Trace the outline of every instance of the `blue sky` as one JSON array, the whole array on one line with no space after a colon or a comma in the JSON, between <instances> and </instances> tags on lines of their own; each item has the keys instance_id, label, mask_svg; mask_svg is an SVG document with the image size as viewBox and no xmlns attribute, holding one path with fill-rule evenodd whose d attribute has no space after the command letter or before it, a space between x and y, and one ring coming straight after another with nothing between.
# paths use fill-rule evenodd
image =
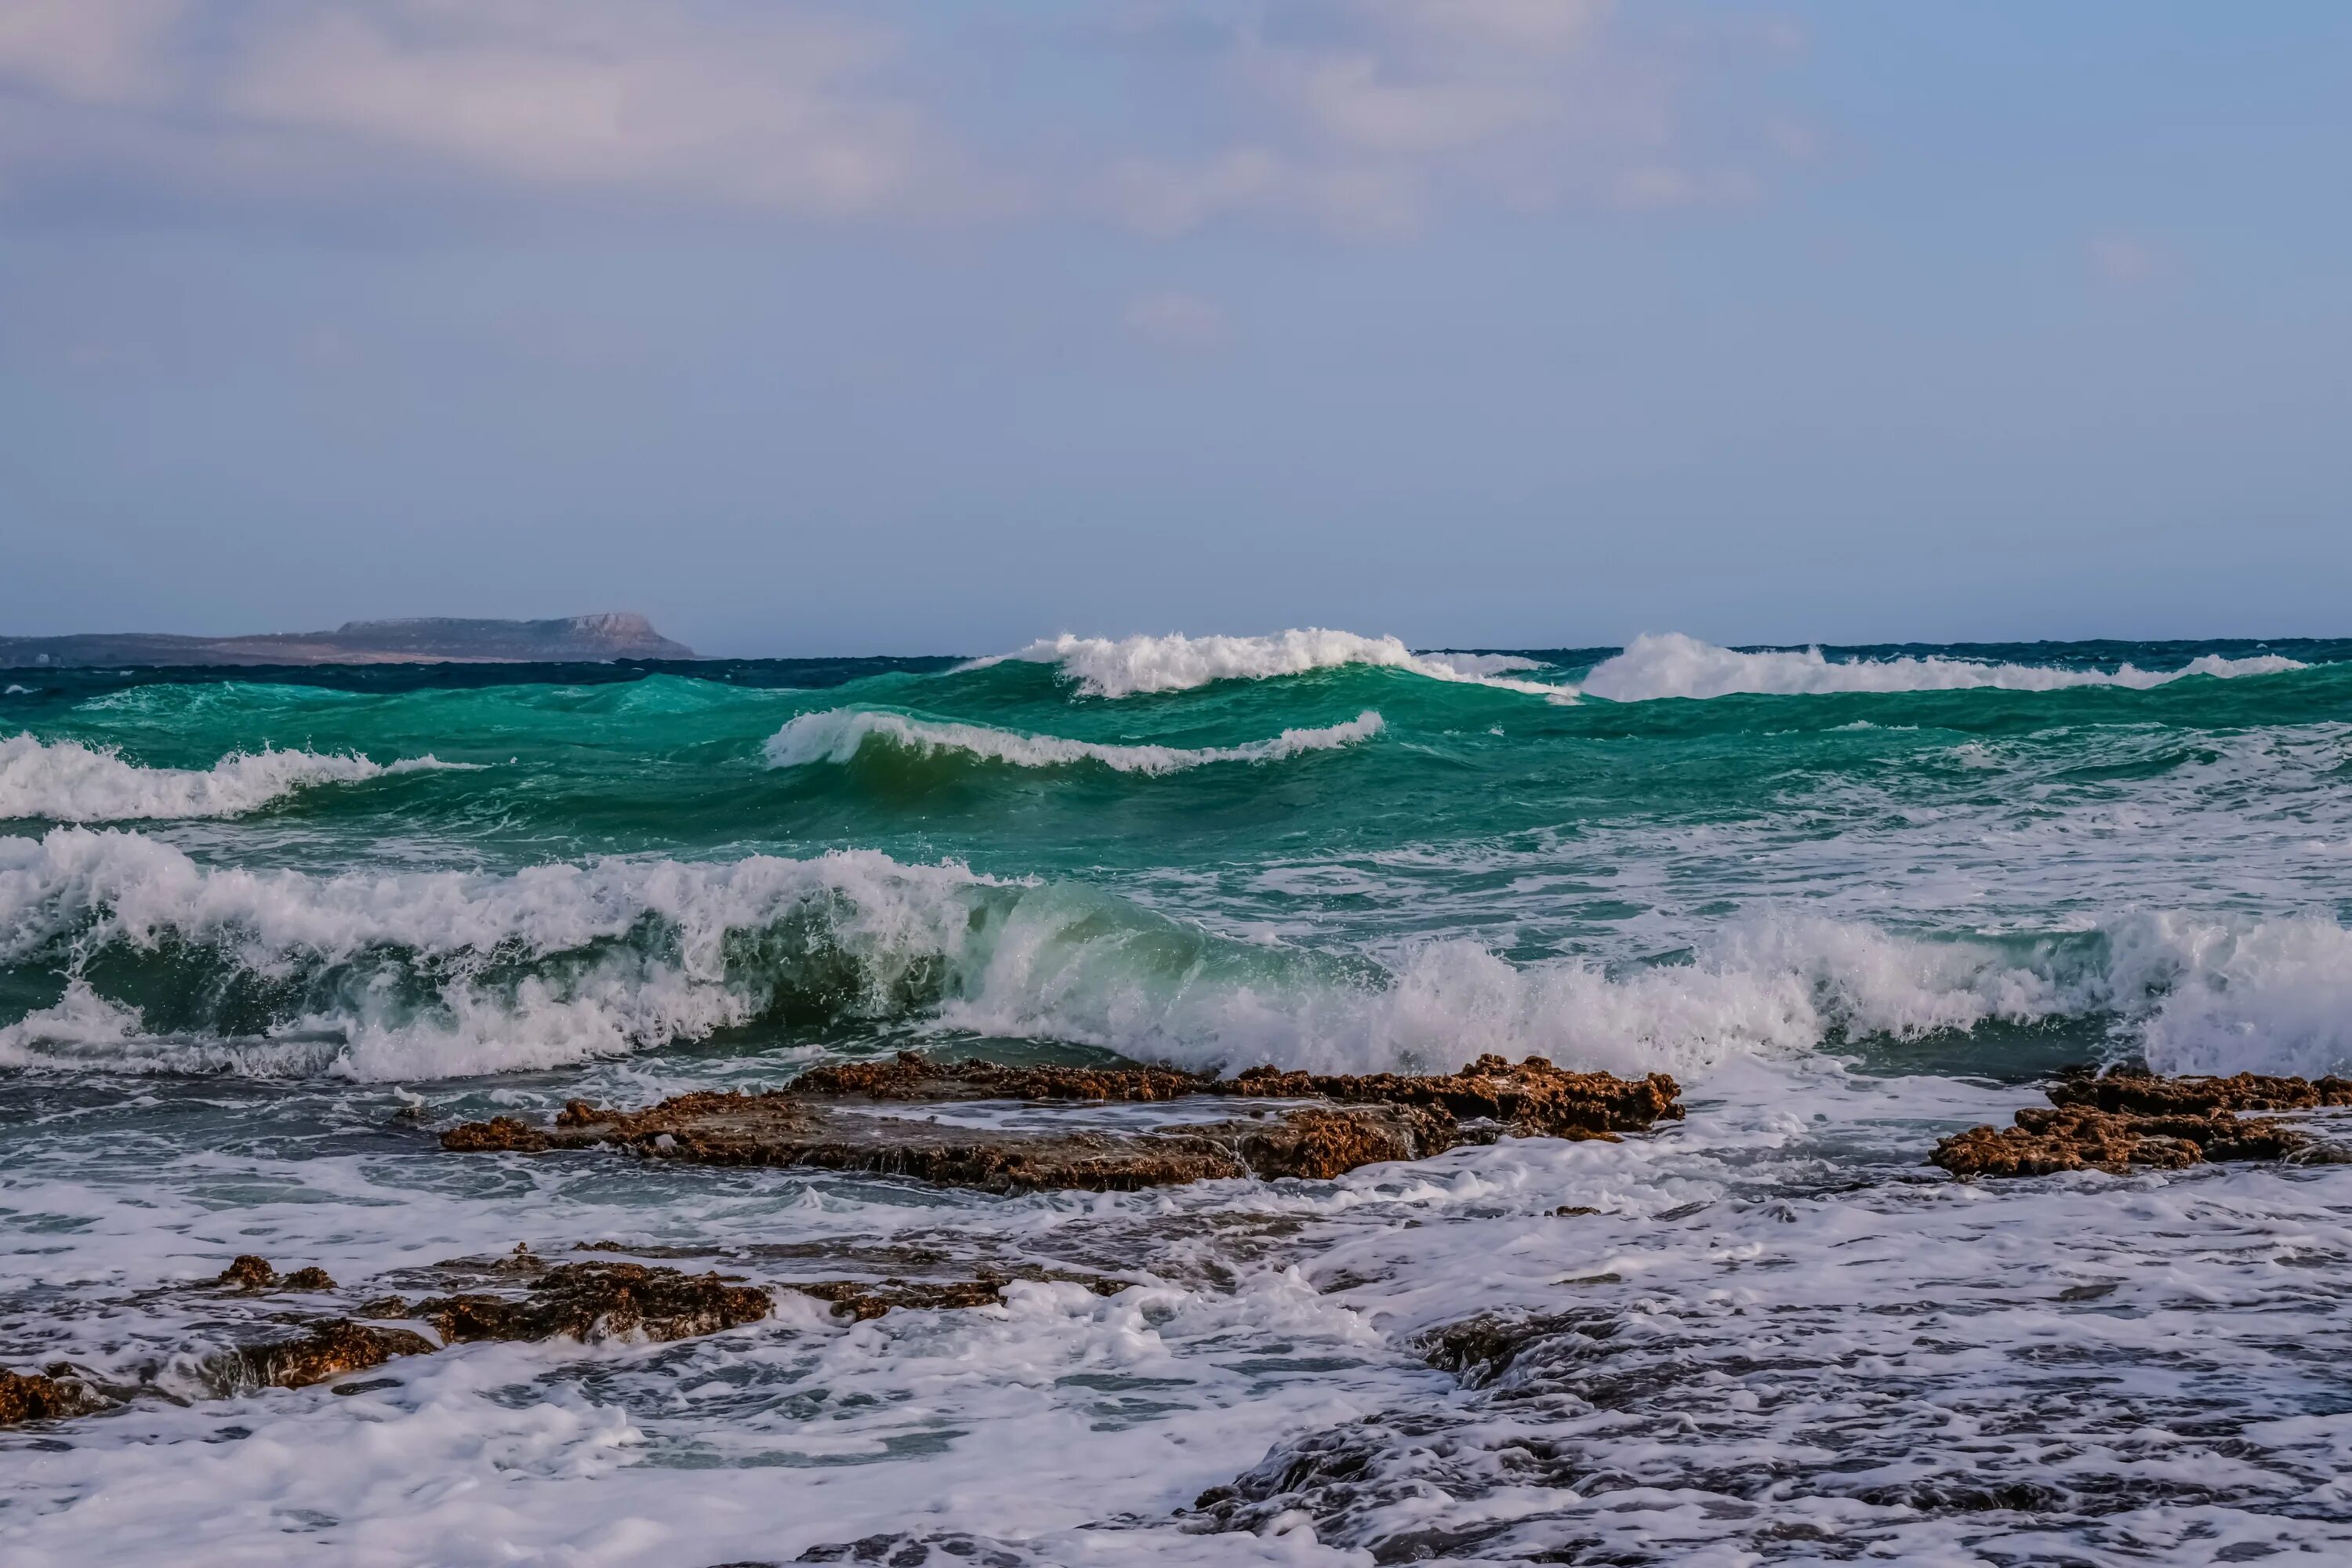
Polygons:
<instances>
[{"instance_id":1,"label":"blue sky","mask_svg":"<svg viewBox=\"0 0 2352 1568\"><path fill-rule=\"evenodd\" d=\"M1459 646L1589 645L1672 628L1721 641L2352 633L2352 8L2314 4L1622 4L1500 0L814 5L778 0L14 0L0 11L0 632L291 629L386 614L541 615L632 607L708 652L983 651L1055 632L1253 631L1314 623Z\"/></svg>"}]
</instances>

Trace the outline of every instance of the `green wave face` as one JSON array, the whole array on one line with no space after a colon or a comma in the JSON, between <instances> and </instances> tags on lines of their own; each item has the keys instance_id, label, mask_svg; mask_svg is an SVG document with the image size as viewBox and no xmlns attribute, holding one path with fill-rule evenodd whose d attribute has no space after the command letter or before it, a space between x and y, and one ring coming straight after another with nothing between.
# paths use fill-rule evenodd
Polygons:
<instances>
[{"instance_id":1,"label":"green wave face","mask_svg":"<svg viewBox=\"0 0 2352 1568\"><path fill-rule=\"evenodd\" d=\"M963 1030L1225 1063L1256 1053L1338 1065L1449 1060L1489 1047L1699 1069L1732 1052L1836 1048L1894 1063L2142 1049L2203 1063L2252 1026L2277 1062L2336 1063L2346 1047L2316 1003L2338 984L2338 849L2352 837L2352 649L2326 644L1832 650L1821 668L1693 645L1474 659L1255 644L1003 659L318 672L229 679L38 672L0 706L0 1063L148 1059L400 1076L518 1067L717 1040L737 1048ZM1924 690L1963 667L2009 682Z\"/></svg>"}]
</instances>

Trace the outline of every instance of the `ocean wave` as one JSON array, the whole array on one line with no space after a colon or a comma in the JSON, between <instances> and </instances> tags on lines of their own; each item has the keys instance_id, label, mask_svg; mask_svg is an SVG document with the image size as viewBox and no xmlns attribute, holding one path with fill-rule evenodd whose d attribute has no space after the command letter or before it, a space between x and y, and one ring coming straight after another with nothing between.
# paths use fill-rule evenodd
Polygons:
<instances>
[{"instance_id":1,"label":"ocean wave","mask_svg":"<svg viewBox=\"0 0 2352 1568\"><path fill-rule=\"evenodd\" d=\"M1391 668L1442 680L1482 685L1570 702L1574 692L1559 686L1511 679L1508 672L1540 668L1536 662L1507 655L1417 654L1394 637L1368 637L1349 632L1319 628L1296 628L1268 636L1138 636L1114 639L1064 635L960 667L970 669L1013 660L1058 664L1086 694L1111 698L1189 689L1220 680L1268 679L1352 665Z\"/></svg>"},{"instance_id":2,"label":"ocean wave","mask_svg":"<svg viewBox=\"0 0 2352 1568\"><path fill-rule=\"evenodd\" d=\"M1165 774L1214 763L1270 762L1310 752L1336 749L1373 738L1385 725L1379 712L1368 710L1353 720L1322 728L1289 728L1272 739L1231 746L1195 748L1087 742L917 717L887 710L841 708L801 715L789 721L765 743L768 764L781 769L822 763L846 763L871 742L918 754L961 753L1024 768L1051 768L1092 763L1122 773Z\"/></svg>"},{"instance_id":3,"label":"ocean wave","mask_svg":"<svg viewBox=\"0 0 2352 1568\"><path fill-rule=\"evenodd\" d=\"M0 1030L0 1066L89 1065L270 1073L325 1070L379 1080L537 1069L691 1040L736 1026L873 1024L1072 1041L1195 1067L1230 1068L1262 1061L1328 1070L1449 1068L1480 1053L1538 1054L1577 1066L1702 1075L1728 1058L2067 1019L2092 1021L2166 1071L2329 1070L2352 1062L2352 933L2325 920L2235 921L2135 914L2090 930L2026 938L1922 939L1843 920L1755 917L1717 932L1685 963L1607 965L1576 957L1513 963L1470 940L1423 940L1369 953L1323 952L1232 939L1083 884L993 880L955 864L908 865L870 850L702 863L642 858L545 865L506 875L408 871L316 876L209 866L134 832L58 827L41 839L0 838L0 963L60 997Z\"/></svg>"},{"instance_id":4,"label":"ocean wave","mask_svg":"<svg viewBox=\"0 0 2352 1568\"><path fill-rule=\"evenodd\" d=\"M2271 654L2235 658L2206 654L2176 669L2152 672L2126 664L2113 671L2042 666L1986 663L1932 655L1876 660L1830 661L1820 650L1742 652L1675 633L1637 637L1622 651L1595 666L1580 685L1584 694L1614 701L1755 694L1923 691L1990 689L2036 692L2092 686L2147 689L2191 676L2232 677L2281 673L2308 668L2296 660Z\"/></svg>"},{"instance_id":5,"label":"ocean wave","mask_svg":"<svg viewBox=\"0 0 2352 1568\"><path fill-rule=\"evenodd\" d=\"M426 756L381 764L359 755L273 749L228 754L208 770L145 767L123 760L115 750L66 740L45 742L27 732L0 740L0 819L36 818L75 823L228 816L247 813L303 787L322 784L360 782L398 773L464 766Z\"/></svg>"}]
</instances>

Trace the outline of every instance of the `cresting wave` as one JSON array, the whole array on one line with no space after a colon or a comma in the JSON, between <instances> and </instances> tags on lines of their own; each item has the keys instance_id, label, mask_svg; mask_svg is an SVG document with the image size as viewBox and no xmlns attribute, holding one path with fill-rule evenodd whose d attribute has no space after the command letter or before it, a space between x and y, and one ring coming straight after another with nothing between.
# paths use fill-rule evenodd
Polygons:
<instances>
[{"instance_id":1,"label":"cresting wave","mask_svg":"<svg viewBox=\"0 0 2352 1568\"><path fill-rule=\"evenodd\" d=\"M2236 658L2207 654L2175 670L2148 671L2126 664L2114 671L1979 662L1937 656L1832 662L1817 648L1797 651L1743 652L1709 644L1682 634L1649 634L1639 637L1588 673L1580 689L1587 695L1615 701L1756 694L1927 691L1990 689L2037 692L2092 686L2147 689L2194 675L2224 678L2282 673L2308 668L2296 660L2271 654Z\"/></svg>"},{"instance_id":2,"label":"cresting wave","mask_svg":"<svg viewBox=\"0 0 2352 1568\"><path fill-rule=\"evenodd\" d=\"M1056 736L1022 733L981 725L922 718L889 710L844 708L801 715L789 721L765 743L765 755L771 767L786 768L822 763L846 763L871 742L921 755L960 753L1024 768L1050 768L1093 763L1124 773L1165 774L1215 763L1261 763L1312 752L1332 750L1370 739L1381 731L1384 722L1379 712L1368 710L1352 721L1320 728L1289 728L1273 739L1232 746L1198 748L1085 742Z\"/></svg>"},{"instance_id":3,"label":"cresting wave","mask_svg":"<svg viewBox=\"0 0 2352 1568\"><path fill-rule=\"evenodd\" d=\"M360 782L398 773L464 766L426 756L382 764L355 754L322 754L299 749L229 753L208 770L145 767L125 761L114 751L65 740L46 742L25 733L0 740L0 819L36 818L74 823L232 816L257 809L299 789L320 784Z\"/></svg>"},{"instance_id":4,"label":"cresting wave","mask_svg":"<svg viewBox=\"0 0 2352 1568\"><path fill-rule=\"evenodd\" d=\"M1311 627L1255 637L1137 636L1116 639L1062 635L1006 654L971 661L966 670L1013 660L1058 664L1086 694L1108 698L1185 690L1223 679L1265 679L1354 665L1396 668L1439 680L1491 686L1564 702L1574 700L1574 691L1563 687L1508 678L1514 672L1543 668L1536 661L1507 655L1419 654L1393 637L1369 637L1345 631Z\"/></svg>"},{"instance_id":5,"label":"cresting wave","mask_svg":"<svg viewBox=\"0 0 2352 1568\"><path fill-rule=\"evenodd\" d=\"M307 874L209 867L136 832L59 827L40 839L0 838L0 964L58 999L0 1030L0 1064L344 1074L372 1079L423 1079L543 1068L670 1044L750 1024L960 1030L1097 1044L1136 1058L1226 1068L1261 1060L1329 1070L1444 1067L1486 1050L1592 1067L1701 1075L1727 1058L2063 1019L2112 1020L2117 1040L2166 1071L2329 1070L2352 1062L2352 932L2319 919L2227 921L2139 914L2088 931L2032 938L1928 941L1819 918L1748 918L1719 931L1686 963L1607 966L1570 957L1517 965L1466 940L1420 941L1369 953L1322 952L1232 940L1082 884L994 881L955 865L906 865L873 851L696 864L646 858L544 865L505 877L452 872Z\"/></svg>"}]
</instances>

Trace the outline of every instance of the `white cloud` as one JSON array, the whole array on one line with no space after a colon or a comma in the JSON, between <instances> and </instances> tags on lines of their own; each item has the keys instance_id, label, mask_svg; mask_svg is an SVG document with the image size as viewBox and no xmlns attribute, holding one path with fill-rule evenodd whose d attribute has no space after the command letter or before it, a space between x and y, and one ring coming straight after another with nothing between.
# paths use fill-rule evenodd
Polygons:
<instances>
[{"instance_id":1,"label":"white cloud","mask_svg":"<svg viewBox=\"0 0 2352 1568\"><path fill-rule=\"evenodd\" d=\"M1628 42L1608 0L1192 0L1114 26L1063 20L974 29L916 0L0 0L0 191L96 189L194 210L208 201L334 203L405 216L444 203L632 202L841 219L1033 211L1089 214L1160 237L1236 220L1299 223L1343 234L1396 234L1465 205L1533 211L1571 201L1641 208L1718 200L1757 187L1739 162L1685 145L1676 110L1693 71L1674 30ZM997 84L1023 72L1086 91L1006 94ZM1769 153L1772 137L1759 126L1741 151Z\"/></svg>"},{"instance_id":2,"label":"white cloud","mask_svg":"<svg viewBox=\"0 0 2352 1568\"><path fill-rule=\"evenodd\" d=\"M183 0L8 0L0 6L0 79L13 79L81 103L126 103L153 95L162 83L154 53L164 34L181 16Z\"/></svg>"},{"instance_id":3,"label":"white cloud","mask_svg":"<svg viewBox=\"0 0 2352 1568\"><path fill-rule=\"evenodd\" d=\"M1230 339L1231 326L1226 312L1217 304L1190 294L1171 291L1148 294L1130 302L1122 315L1125 327L1137 337L1160 348L1185 351L1199 351L1222 346Z\"/></svg>"}]
</instances>

